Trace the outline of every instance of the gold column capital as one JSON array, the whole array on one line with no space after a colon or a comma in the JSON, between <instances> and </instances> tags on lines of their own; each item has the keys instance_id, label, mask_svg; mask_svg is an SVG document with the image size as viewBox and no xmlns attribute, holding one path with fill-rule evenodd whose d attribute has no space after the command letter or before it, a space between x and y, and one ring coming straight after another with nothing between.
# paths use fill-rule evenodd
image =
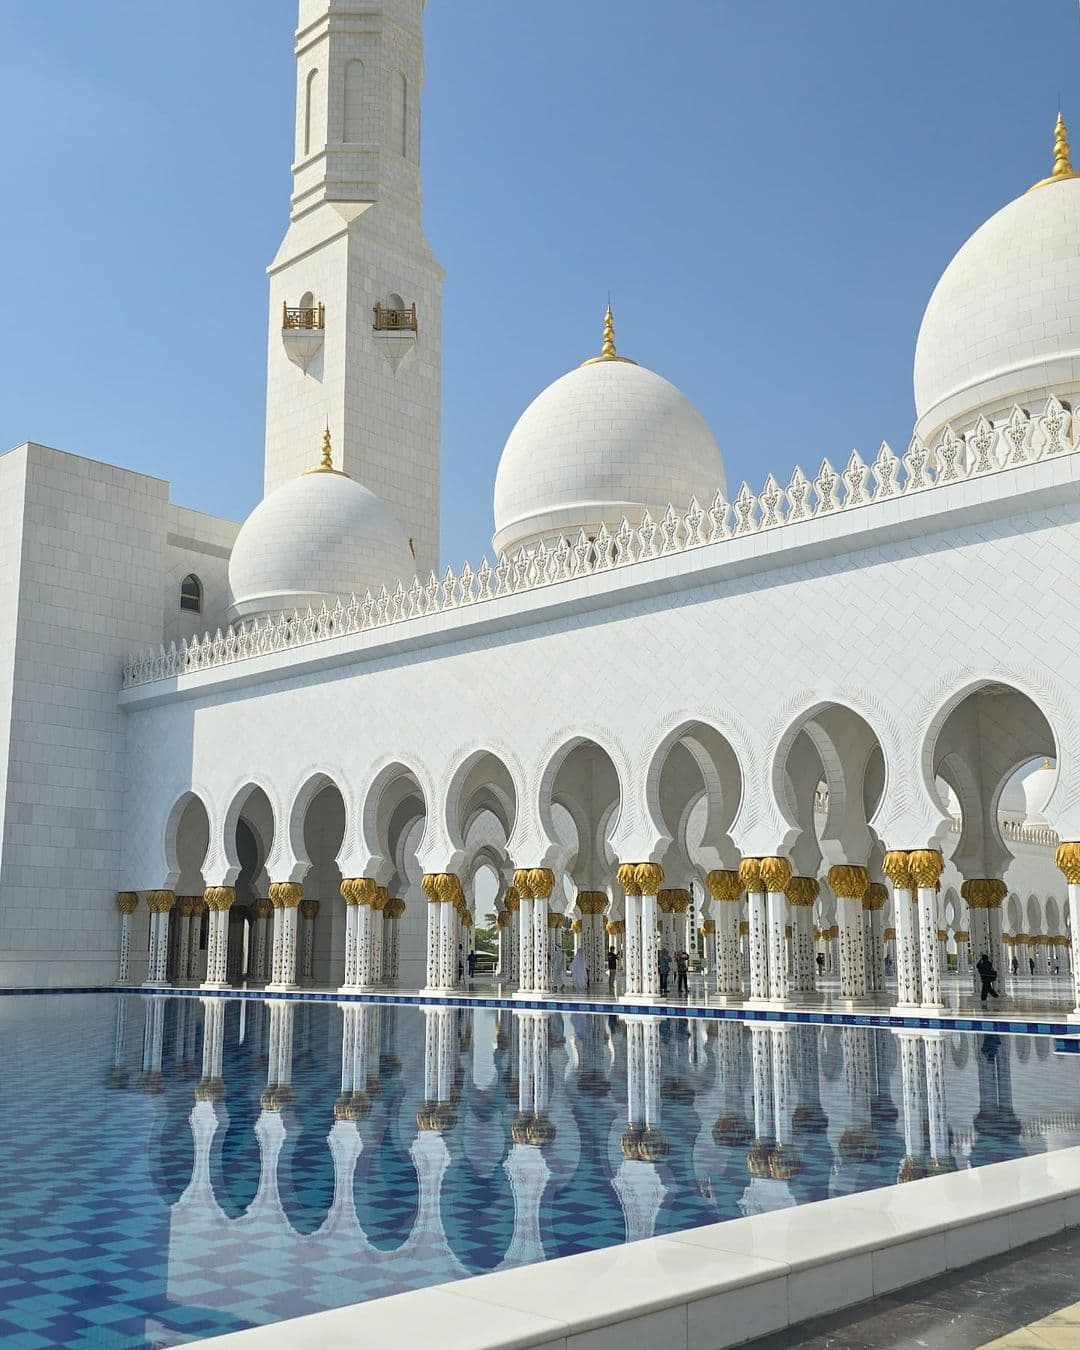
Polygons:
<instances>
[{"instance_id":1,"label":"gold column capital","mask_svg":"<svg viewBox=\"0 0 1080 1350\"><path fill-rule=\"evenodd\" d=\"M439 874L424 874L421 881L421 888L431 904L439 903L439 898L437 890L437 881ZM357 900L351 903L359 903Z\"/></svg>"},{"instance_id":2,"label":"gold column capital","mask_svg":"<svg viewBox=\"0 0 1080 1350\"><path fill-rule=\"evenodd\" d=\"M837 898L861 901L869 886L869 875L866 867L840 863L829 868L827 876L828 883Z\"/></svg>"},{"instance_id":3,"label":"gold column capital","mask_svg":"<svg viewBox=\"0 0 1080 1350\"><path fill-rule=\"evenodd\" d=\"M910 852L909 857L912 879L918 889L937 888L944 866L942 854L938 850L928 849L917 849Z\"/></svg>"},{"instance_id":4,"label":"gold column capital","mask_svg":"<svg viewBox=\"0 0 1080 1350\"><path fill-rule=\"evenodd\" d=\"M377 895L377 887L375 881L370 878L362 877L343 879L340 886L340 892L347 906L373 905Z\"/></svg>"},{"instance_id":5,"label":"gold column capital","mask_svg":"<svg viewBox=\"0 0 1080 1350\"><path fill-rule=\"evenodd\" d=\"M718 869L708 872L706 879L706 884L714 901L731 903L739 901L743 891L743 884L741 880L739 871Z\"/></svg>"},{"instance_id":6,"label":"gold column capital","mask_svg":"<svg viewBox=\"0 0 1080 1350\"><path fill-rule=\"evenodd\" d=\"M662 867L657 864L642 862L635 864L635 880L642 896L650 896L657 895L663 883L664 876Z\"/></svg>"},{"instance_id":7,"label":"gold column capital","mask_svg":"<svg viewBox=\"0 0 1080 1350\"><path fill-rule=\"evenodd\" d=\"M879 882L870 882L862 899L863 909L869 911L877 911L884 908L888 899L888 891L885 885Z\"/></svg>"},{"instance_id":8,"label":"gold column capital","mask_svg":"<svg viewBox=\"0 0 1080 1350\"><path fill-rule=\"evenodd\" d=\"M304 919L311 921L315 919L319 911L319 901L313 897L307 897L302 902L300 906L300 911Z\"/></svg>"},{"instance_id":9,"label":"gold column capital","mask_svg":"<svg viewBox=\"0 0 1080 1350\"><path fill-rule=\"evenodd\" d=\"M613 936L625 932L625 920L620 919L618 920L608 920L605 924L605 929L606 933Z\"/></svg>"},{"instance_id":10,"label":"gold column capital","mask_svg":"<svg viewBox=\"0 0 1080 1350\"><path fill-rule=\"evenodd\" d=\"M175 894L172 890L156 889L147 892L147 906L151 913L168 913L172 908L175 901Z\"/></svg>"},{"instance_id":11,"label":"gold column capital","mask_svg":"<svg viewBox=\"0 0 1080 1350\"><path fill-rule=\"evenodd\" d=\"M905 850L890 850L885 853L882 868L883 872L896 889L905 890L912 890L914 886L911 867L910 854Z\"/></svg>"},{"instance_id":12,"label":"gold column capital","mask_svg":"<svg viewBox=\"0 0 1080 1350\"><path fill-rule=\"evenodd\" d=\"M550 930L562 929L564 924L565 915L559 912L549 912L547 916L547 925Z\"/></svg>"},{"instance_id":13,"label":"gold column capital","mask_svg":"<svg viewBox=\"0 0 1080 1350\"><path fill-rule=\"evenodd\" d=\"M547 868L531 868L529 872L529 882L533 900L545 900L549 898L555 886L555 879L553 871Z\"/></svg>"},{"instance_id":14,"label":"gold column capital","mask_svg":"<svg viewBox=\"0 0 1080 1350\"><path fill-rule=\"evenodd\" d=\"M622 888L627 896L640 896L641 892L636 876L636 866L632 863L625 863L618 866L616 875L618 883Z\"/></svg>"},{"instance_id":15,"label":"gold column capital","mask_svg":"<svg viewBox=\"0 0 1080 1350\"><path fill-rule=\"evenodd\" d=\"M128 915L133 914L138 905L138 896L137 892L121 892L117 894L117 906L121 913Z\"/></svg>"},{"instance_id":16,"label":"gold column capital","mask_svg":"<svg viewBox=\"0 0 1080 1350\"><path fill-rule=\"evenodd\" d=\"M389 902L386 912L393 919L399 919L406 912L407 904L405 900L401 898L392 898Z\"/></svg>"},{"instance_id":17,"label":"gold column capital","mask_svg":"<svg viewBox=\"0 0 1080 1350\"><path fill-rule=\"evenodd\" d=\"M710 935L716 932L716 921L713 919L707 919L702 922L701 929L702 933L706 935Z\"/></svg>"},{"instance_id":18,"label":"gold column capital","mask_svg":"<svg viewBox=\"0 0 1080 1350\"><path fill-rule=\"evenodd\" d=\"M1067 884L1080 884L1080 842L1070 841L1064 841L1058 845L1055 855L1055 864L1065 877Z\"/></svg>"},{"instance_id":19,"label":"gold column capital","mask_svg":"<svg viewBox=\"0 0 1080 1350\"><path fill-rule=\"evenodd\" d=\"M510 914L520 911L520 895L517 886L512 886L508 889L504 903L506 911Z\"/></svg>"},{"instance_id":20,"label":"gold column capital","mask_svg":"<svg viewBox=\"0 0 1080 1350\"><path fill-rule=\"evenodd\" d=\"M510 926L511 920L510 913L506 910L497 911L496 918L496 926L499 931L504 930Z\"/></svg>"},{"instance_id":21,"label":"gold column capital","mask_svg":"<svg viewBox=\"0 0 1080 1350\"><path fill-rule=\"evenodd\" d=\"M787 885L792 876L792 870L790 862L785 858L777 856L769 856L760 859L760 873L764 889L770 893L785 893Z\"/></svg>"},{"instance_id":22,"label":"gold column capital","mask_svg":"<svg viewBox=\"0 0 1080 1350\"><path fill-rule=\"evenodd\" d=\"M761 871L761 860L757 858L743 858L740 863L737 875L741 885L747 892L756 893L764 892L766 888Z\"/></svg>"},{"instance_id":23,"label":"gold column capital","mask_svg":"<svg viewBox=\"0 0 1080 1350\"><path fill-rule=\"evenodd\" d=\"M518 899L530 900L534 898L530 880L531 874L530 869L523 868L513 871L513 890L517 892Z\"/></svg>"},{"instance_id":24,"label":"gold column capital","mask_svg":"<svg viewBox=\"0 0 1080 1350\"><path fill-rule=\"evenodd\" d=\"M287 882L271 883L269 890L269 898L274 908L297 909L303 899L303 886L299 883Z\"/></svg>"},{"instance_id":25,"label":"gold column capital","mask_svg":"<svg viewBox=\"0 0 1080 1350\"><path fill-rule=\"evenodd\" d=\"M605 891L579 891L575 901L582 915L602 914L606 909L608 904L608 897Z\"/></svg>"},{"instance_id":26,"label":"gold column capital","mask_svg":"<svg viewBox=\"0 0 1080 1350\"><path fill-rule=\"evenodd\" d=\"M820 884L816 878L804 876L792 876L786 887L786 894L790 904L794 907L801 908L811 908L820 895Z\"/></svg>"},{"instance_id":27,"label":"gold column capital","mask_svg":"<svg viewBox=\"0 0 1080 1350\"><path fill-rule=\"evenodd\" d=\"M230 909L235 901L236 895L234 887L217 886L205 888L204 898L210 911L226 911Z\"/></svg>"},{"instance_id":28,"label":"gold column capital","mask_svg":"<svg viewBox=\"0 0 1080 1350\"><path fill-rule=\"evenodd\" d=\"M956 930L954 936L957 943L966 942L970 941L970 932L966 930Z\"/></svg>"},{"instance_id":29,"label":"gold column capital","mask_svg":"<svg viewBox=\"0 0 1080 1350\"><path fill-rule=\"evenodd\" d=\"M971 909L990 909L999 908L1008 894L1008 888L1003 880L994 878L971 878L963 881L960 890L961 896Z\"/></svg>"},{"instance_id":30,"label":"gold column capital","mask_svg":"<svg viewBox=\"0 0 1080 1350\"><path fill-rule=\"evenodd\" d=\"M889 927L884 930L883 935L883 941L887 942L896 940L896 931L895 927Z\"/></svg>"},{"instance_id":31,"label":"gold column capital","mask_svg":"<svg viewBox=\"0 0 1080 1350\"><path fill-rule=\"evenodd\" d=\"M464 896L460 881L456 874L448 873L441 873L436 876L435 890L437 898L440 903L449 903L459 908L464 907Z\"/></svg>"},{"instance_id":32,"label":"gold column capital","mask_svg":"<svg viewBox=\"0 0 1080 1350\"><path fill-rule=\"evenodd\" d=\"M372 903L372 907L379 912L385 910L390 898L388 891L384 886L377 886L375 898Z\"/></svg>"}]
</instances>

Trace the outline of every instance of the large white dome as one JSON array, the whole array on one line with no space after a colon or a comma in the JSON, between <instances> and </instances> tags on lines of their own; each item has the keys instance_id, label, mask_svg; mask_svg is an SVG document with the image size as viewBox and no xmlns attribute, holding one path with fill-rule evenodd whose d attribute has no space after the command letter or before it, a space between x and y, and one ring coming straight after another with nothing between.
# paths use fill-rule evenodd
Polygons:
<instances>
[{"instance_id":1,"label":"large white dome","mask_svg":"<svg viewBox=\"0 0 1080 1350\"><path fill-rule=\"evenodd\" d=\"M1030 411L1039 408L1051 392L1071 402L1080 391L1080 178L1072 174L1063 124L1059 125L1056 143L1055 175L995 213L962 247L945 270L929 301L917 340L914 374L917 432L931 444L948 422L959 433L968 430L982 413L994 420L1007 416L1014 403Z\"/></svg>"},{"instance_id":2,"label":"large white dome","mask_svg":"<svg viewBox=\"0 0 1080 1350\"><path fill-rule=\"evenodd\" d=\"M605 333L605 355L567 374L543 391L523 413L507 440L498 469L494 492L495 552L511 552L538 539L595 531L601 522L616 530L624 514L635 527L647 508L659 519L670 504L683 511L694 495L704 505L727 486L720 450L706 423L686 396L661 376L615 355L610 316Z\"/></svg>"},{"instance_id":3,"label":"large white dome","mask_svg":"<svg viewBox=\"0 0 1080 1350\"><path fill-rule=\"evenodd\" d=\"M229 563L230 622L290 608L334 603L337 598L395 588L399 579L408 585L416 570L410 547L391 509L376 495L344 474L325 467L291 480L266 497L249 516L237 536Z\"/></svg>"}]
</instances>

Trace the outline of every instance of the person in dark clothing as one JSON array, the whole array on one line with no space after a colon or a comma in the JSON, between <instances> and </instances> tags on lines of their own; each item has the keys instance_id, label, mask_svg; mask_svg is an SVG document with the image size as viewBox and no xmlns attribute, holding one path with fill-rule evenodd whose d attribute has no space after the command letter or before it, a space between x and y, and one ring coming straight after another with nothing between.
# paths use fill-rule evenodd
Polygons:
<instances>
[{"instance_id":1,"label":"person in dark clothing","mask_svg":"<svg viewBox=\"0 0 1080 1350\"><path fill-rule=\"evenodd\" d=\"M477 954L475 950L470 949L467 956L468 972L470 980L475 976L477 966L478 958Z\"/></svg>"},{"instance_id":2,"label":"person in dark clothing","mask_svg":"<svg viewBox=\"0 0 1080 1350\"><path fill-rule=\"evenodd\" d=\"M607 955L608 985L609 992L613 994L616 992L616 976L618 964L618 958L615 948L610 948Z\"/></svg>"},{"instance_id":3,"label":"person in dark clothing","mask_svg":"<svg viewBox=\"0 0 1080 1350\"><path fill-rule=\"evenodd\" d=\"M823 976L825 972L825 965L826 963L824 954L820 952L816 955L815 960L819 976Z\"/></svg>"},{"instance_id":4,"label":"person in dark clothing","mask_svg":"<svg viewBox=\"0 0 1080 1350\"><path fill-rule=\"evenodd\" d=\"M998 977L998 973L994 967L987 953L983 952L976 966L981 982L980 1000L985 1004L988 994L996 998L999 996L993 986Z\"/></svg>"},{"instance_id":5,"label":"person in dark clothing","mask_svg":"<svg viewBox=\"0 0 1080 1350\"><path fill-rule=\"evenodd\" d=\"M688 977L689 955L685 950L677 950L674 956L674 960L677 978L677 994L688 996Z\"/></svg>"},{"instance_id":6,"label":"person in dark clothing","mask_svg":"<svg viewBox=\"0 0 1080 1350\"><path fill-rule=\"evenodd\" d=\"M1014 955L1011 960L1011 972L1013 976L1017 975L1019 966L1017 957Z\"/></svg>"},{"instance_id":7,"label":"person in dark clothing","mask_svg":"<svg viewBox=\"0 0 1080 1350\"><path fill-rule=\"evenodd\" d=\"M661 948L658 957L658 966L660 985L660 991L662 995L667 993L668 989L669 976L671 967L671 960L670 956L665 948Z\"/></svg>"}]
</instances>

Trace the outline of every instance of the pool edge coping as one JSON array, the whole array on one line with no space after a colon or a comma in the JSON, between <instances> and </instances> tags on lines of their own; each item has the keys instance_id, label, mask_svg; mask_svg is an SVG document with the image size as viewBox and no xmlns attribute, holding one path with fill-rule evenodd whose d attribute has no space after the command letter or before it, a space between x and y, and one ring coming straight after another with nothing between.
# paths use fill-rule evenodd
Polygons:
<instances>
[{"instance_id":1,"label":"pool edge coping","mask_svg":"<svg viewBox=\"0 0 1080 1350\"><path fill-rule=\"evenodd\" d=\"M1000 1254L1080 1224L1080 1146L794 1207L465 1279L212 1338L201 1342L214 1350L323 1350L336 1344L410 1344L441 1331L440 1343L450 1350L590 1350L600 1327L662 1350L722 1350ZM606 1274L604 1309L579 1315L537 1312L537 1303L553 1311L553 1291L595 1288L597 1269ZM711 1253L717 1272L710 1278L690 1278L675 1292L642 1293L649 1276L671 1279L694 1251ZM453 1309L446 1299L461 1301L460 1317L470 1310L478 1327L474 1339L449 1338L439 1318ZM877 1240L855 1233L831 1241L835 1222L854 1212L871 1229L875 1220L892 1231ZM793 1262L786 1248L801 1238L809 1243L806 1258ZM814 1234L830 1234L830 1250L813 1255ZM743 1262L742 1273L715 1277ZM648 1341L651 1323L663 1340ZM531 1318L535 1330L522 1331Z\"/></svg>"}]
</instances>

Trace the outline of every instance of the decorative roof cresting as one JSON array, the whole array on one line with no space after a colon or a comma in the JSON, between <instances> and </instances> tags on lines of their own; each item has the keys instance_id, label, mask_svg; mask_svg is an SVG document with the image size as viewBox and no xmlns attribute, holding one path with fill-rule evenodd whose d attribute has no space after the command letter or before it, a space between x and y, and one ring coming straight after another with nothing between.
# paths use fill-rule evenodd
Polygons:
<instances>
[{"instance_id":1,"label":"decorative roof cresting","mask_svg":"<svg viewBox=\"0 0 1080 1350\"><path fill-rule=\"evenodd\" d=\"M706 506L694 499L679 513L671 505L659 520L647 511L634 526L624 518L615 532L602 525L591 540L584 531L549 548L543 542L492 563L485 557L477 568L466 562L457 573L449 566L441 579L432 571L425 583L414 577L408 589L400 580L392 592L386 588L328 606L283 612L130 657L123 669L123 687L128 688L441 613L691 550L722 547L728 541L941 488L974 478L1010 471L1053 457L1077 454L1072 412L1054 395L1035 418L1015 406L1007 420L995 424L983 417L961 438L947 426L935 446L929 448L916 435L900 458L884 442L871 463L854 450L841 470L825 459L812 480L797 466L785 488L771 474L757 495L744 483L730 502L719 491Z\"/></svg>"}]
</instances>

